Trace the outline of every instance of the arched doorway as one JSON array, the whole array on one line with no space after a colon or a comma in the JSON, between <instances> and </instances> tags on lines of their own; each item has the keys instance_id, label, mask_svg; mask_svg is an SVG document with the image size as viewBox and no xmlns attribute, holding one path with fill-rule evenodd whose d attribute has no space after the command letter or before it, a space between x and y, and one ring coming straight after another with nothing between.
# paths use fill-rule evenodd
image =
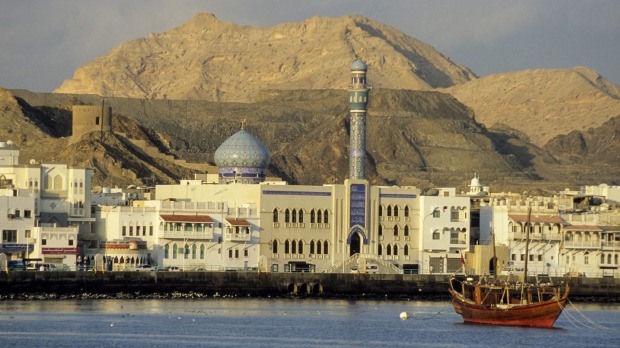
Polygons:
<instances>
[{"instance_id":1,"label":"arched doorway","mask_svg":"<svg viewBox=\"0 0 620 348\"><path fill-rule=\"evenodd\" d=\"M494 257L490 259L489 264L489 275L490 275L494 276L496 272L497 268L496 266L497 262L497 258L495 257Z\"/></svg>"},{"instance_id":2,"label":"arched doorway","mask_svg":"<svg viewBox=\"0 0 620 348\"><path fill-rule=\"evenodd\" d=\"M350 238L350 255L348 256L353 256L354 254L361 253L361 246L362 240L360 237L359 233L353 233Z\"/></svg>"}]
</instances>

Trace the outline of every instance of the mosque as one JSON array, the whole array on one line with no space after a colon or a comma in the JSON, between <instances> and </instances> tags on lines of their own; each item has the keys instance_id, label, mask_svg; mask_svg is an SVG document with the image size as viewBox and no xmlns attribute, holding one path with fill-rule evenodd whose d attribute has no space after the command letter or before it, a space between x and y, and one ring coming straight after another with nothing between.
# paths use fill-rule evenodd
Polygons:
<instances>
[{"instance_id":1,"label":"mosque","mask_svg":"<svg viewBox=\"0 0 620 348\"><path fill-rule=\"evenodd\" d=\"M371 186L365 177L366 137L366 119L369 91L366 78L367 65L357 58L351 66L351 82L348 95L350 110L350 173L344 183L318 186L289 185L285 182L268 180L265 173L271 156L263 144L243 128L224 142L213 155L219 173L182 181L177 185L156 185L156 204L160 214L158 223L160 232L158 264L183 266L194 265L217 265L229 269L256 269L273 272L292 271L341 272L364 271L367 265L381 273L400 273L404 270L413 273L431 270L448 270L459 267L460 253L468 249L469 233L469 198L455 196L453 190L425 202L417 187ZM446 221L441 229L436 225L425 237L420 225L428 218L439 218L442 211Z\"/></svg>"}]
</instances>

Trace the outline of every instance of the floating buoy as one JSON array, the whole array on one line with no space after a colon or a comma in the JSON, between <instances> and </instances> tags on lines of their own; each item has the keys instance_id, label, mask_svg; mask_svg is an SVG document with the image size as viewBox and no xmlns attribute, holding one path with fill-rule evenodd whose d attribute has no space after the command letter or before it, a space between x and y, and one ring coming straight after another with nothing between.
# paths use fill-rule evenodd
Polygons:
<instances>
[{"instance_id":1,"label":"floating buoy","mask_svg":"<svg viewBox=\"0 0 620 348\"><path fill-rule=\"evenodd\" d=\"M406 320L410 318L409 313L405 312L401 312L403 313L400 313L400 319L402 320Z\"/></svg>"}]
</instances>

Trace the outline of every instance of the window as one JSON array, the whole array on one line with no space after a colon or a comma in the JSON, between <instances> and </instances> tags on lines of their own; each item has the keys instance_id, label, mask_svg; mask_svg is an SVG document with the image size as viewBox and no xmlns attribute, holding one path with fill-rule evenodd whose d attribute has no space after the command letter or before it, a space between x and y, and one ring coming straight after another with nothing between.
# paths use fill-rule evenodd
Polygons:
<instances>
[{"instance_id":1,"label":"window","mask_svg":"<svg viewBox=\"0 0 620 348\"><path fill-rule=\"evenodd\" d=\"M246 257L246 259L249 255L248 249L244 249L244 257Z\"/></svg>"},{"instance_id":2,"label":"window","mask_svg":"<svg viewBox=\"0 0 620 348\"><path fill-rule=\"evenodd\" d=\"M285 250L284 251L285 254L289 254L289 242L290 241L286 240L284 246Z\"/></svg>"},{"instance_id":3,"label":"window","mask_svg":"<svg viewBox=\"0 0 620 348\"><path fill-rule=\"evenodd\" d=\"M292 212L292 222L295 223L297 222L297 213L296 209L293 209Z\"/></svg>"},{"instance_id":4,"label":"window","mask_svg":"<svg viewBox=\"0 0 620 348\"><path fill-rule=\"evenodd\" d=\"M303 254L303 242L300 240L298 243L298 250L299 254Z\"/></svg>"},{"instance_id":5,"label":"window","mask_svg":"<svg viewBox=\"0 0 620 348\"><path fill-rule=\"evenodd\" d=\"M386 248L386 255L391 255L391 246L389 243Z\"/></svg>"},{"instance_id":6,"label":"window","mask_svg":"<svg viewBox=\"0 0 620 348\"><path fill-rule=\"evenodd\" d=\"M393 231L394 229L394 236L398 236L399 234L399 229L398 225L395 225Z\"/></svg>"},{"instance_id":7,"label":"window","mask_svg":"<svg viewBox=\"0 0 620 348\"><path fill-rule=\"evenodd\" d=\"M541 262L542 262L543 256L542 255L538 255L538 261Z\"/></svg>"},{"instance_id":8,"label":"window","mask_svg":"<svg viewBox=\"0 0 620 348\"><path fill-rule=\"evenodd\" d=\"M322 221L322 212L319 208L319 210L317 210L317 223L321 223Z\"/></svg>"},{"instance_id":9,"label":"window","mask_svg":"<svg viewBox=\"0 0 620 348\"><path fill-rule=\"evenodd\" d=\"M328 243L329 242L325 241L324 242L323 254L328 254Z\"/></svg>"},{"instance_id":10,"label":"window","mask_svg":"<svg viewBox=\"0 0 620 348\"><path fill-rule=\"evenodd\" d=\"M133 226L129 226L129 236L133 236Z\"/></svg>"},{"instance_id":11,"label":"window","mask_svg":"<svg viewBox=\"0 0 620 348\"><path fill-rule=\"evenodd\" d=\"M273 221L274 223L278 222L278 210L274 208L273 213Z\"/></svg>"},{"instance_id":12,"label":"window","mask_svg":"<svg viewBox=\"0 0 620 348\"><path fill-rule=\"evenodd\" d=\"M387 215L388 217L392 215L392 209L391 205L388 205L387 210Z\"/></svg>"},{"instance_id":13,"label":"window","mask_svg":"<svg viewBox=\"0 0 620 348\"><path fill-rule=\"evenodd\" d=\"M382 225L379 225L378 228L378 236L382 236L383 235L383 231L381 230L383 230Z\"/></svg>"},{"instance_id":14,"label":"window","mask_svg":"<svg viewBox=\"0 0 620 348\"><path fill-rule=\"evenodd\" d=\"M398 245L394 245L393 253L396 257L398 254Z\"/></svg>"},{"instance_id":15,"label":"window","mask_svg":"<svg viewBox=\"0 0 620 348\"><path fill-rule=\"evenodd\" d=\"M378 210L378 215L381 216L383 215L383 208L380 204Z\"/></svg>"},{"instance_id":16,"label":"window","mask_svg":"<svg viewBox=\"0 0 620 348\"><path fill-rule=\"evenodd\" d=\"M291 252L292 254L296 254L297 252L297 243L294 239L291 243Z\"/></svg>"},{"instance_id":17,"label":"window","mask_svg":"<svg viewBox=\"0 0 620 348\"><path fill-rule=\"evenodd\" d=\"M589 264L589 256L590 255L586 254L584 256L584 263L585 265Z\"/></svg>"},{"instance_id":18,"label":"window","mask_svg":"<svg viewBox=\"0 0 620 348\"><path fill-rule=\"evenodd\" d=\"M197 253L197 247L194 243L194 245L192 245L192 259L196 259Z\"/></svg>"},{"instance_id":19,"label":"window","mask_svg":"<svg viewBox=\"0 0 620 348\"><path fill-rule=\"evenodd\" d=\"M404 211L404 215L405 217L409 217L409 207L407 206L405 206Z\"/></svg>"},{"instance_id":20,"label":"window","mask_svg":"<svg viewBox=\"0 0 620 348\"><path fill-rule=\"evenodd\" d=\"M285 212L285 223L291 222L290 221L290 213L289 209L286 209Z\"/></svg>"},{"instance_id":21,"label":"window","mask_svg":"<svg viewBox=\"0 0 620 348\"><path fill-rule=\"evenodd\" d=\"M165 245L164 250L164 258L167 259L169 258L169 245Z\"/></svg>"},{"instance_id":22,"label":"window","mask_svg":"<svg viewBox=\"0 0 620 348\"><path fill-rule=\"evenodd\" d=\"M404 228L404 236L409 236L409 227L407 224Z\"/></svg>"},{"instance_id":23,"label":"window","mask_svg":"<svg viewBox=\"0 0 620 348\"><path fill-rule=\"evenodd\" d=\"M304 213L303 209L300 209L299 211L299 215L298 217L299 223L303 223L304 221Z\"/></svg>"},{"instance_id":24,"label":"window","mask_svg":"<svg viewBox=\"0 0 620 348\"><path fill-rule=\"evenodd\" d=\"M378 247L377 254L378 256L382 256L382 250L383 248L381 244L379 244Z\"/></svg>"},{"instance_id":25,"label":"window","mask_svg":"<svg viewBox=\"0 0 620 348\"><path fill-rule=\"evenodd\" d=\"M189 251L190 253L189 245L187 244L185 244L183 251L184 259L188 259L189 257Z\"/></svg>"},{"instance_id":26,"label":"window","mask_svg":"<svg viewBox=\"0 0 620 348\"><path fill-rule=\"evenodd\" d=\"M239 250L237 249L235 249L235 258L237 258L238 260L239 256Z\"/></svg>"},{"instance_id":27,"label":"window","mask_svg":"<svg viewBox=\"0 0 620 348\"><path fill-rule=\"evenodd\" d=\"M47 239L42 239L41 245L42 244L43 245L47 245Z\"/></svg>"},{"instance_id":28,"label":"window","mask_svg":"<svg viewBox=\"0 0 620 348\"><path fill-rule=\"evenodd\" d=\"M439 240L440 238L440 234L438 230L435 230L432 235L433 240Z\"/></svg>"},{"instance_id":29,"label":"window","mask_svg":"<svg viewBox=\"0 0 620 348\"><path fill-rule=\"evenodd\" d=\"M404 248L404 252L403 250L404 256L408 256L409 254L409 249L408 245L405 245Z\"/></svg>"},{"instance_id":30,"label":"window","mask_svg":"<svg viewBox=\"0 0 620 348\"><path fill-rule=\"evenodd\" d=\"M277 253L278 251L278 244L276 240L274 240L272 244L272 251L273 253Z\"/></svg>"},{"instance_id":31,"label":"window","mask_svg":"<svg viewBox=\"0 0 620 348\"><path fill-rule=\"evenodd\" d=\"M200 259L204 259L205 257L205 247L206 246L202 245L200 247Z\"/></svg>"},{"instance_id":32,"label":"window","mask_svg":"<svg viewBox=\"0 0 620 348\"><path fill-rule=\"evenodd\" d=\"M432 214L433 216L433 218L439 218L440 216L440 210L436 209L434 209Z\"/></svg>"},{"instance_id":33,"label":"window","mask_svg":"<svg viewBox=\"0 0 620 348\"><path fill-rule=\"evenodd\" d=\"M75 245L74 244L74 240L73 239L69 239L68 241L68 245L71 246Z\"/></svg>"},{"instance_id":34,"label":"window","mask_svg":"<svg viewBox=\"0 0 620 348\"><path fill-rule=\"evenodd\" d=\"M229 251L229 258L233 258L233 250L231 249L227 250Z\"/></svg>"},{"instance_id":35,"label":"window","mask_svg":"<svg viewBox=\"0 0 620 348\"><path fill-rule=\"evenodd\" d=\"M310 254L314 254L314 241L310 241Z\"/></svg>"},{"instance_id":36,"label":"window","mask_svg":"<svg viewBox=\"0 0 620 348\"><path fill-rule=\"evenodd\" d=\"M178 249L176 244L174 244L173 247L173 259L177 259L178 253Z\"/></svg>"},{"instance_id":37,"label":"window","mask_svg":"<svg viewBox=\"0 0 620 348\"><path fill-rule=\"evenodd\" d=\"M321 254L321 243L319 240L317 243L317 254Z\"/></svg>"},{"instance_id":38,"label":"window","mask_svg":"<svg viewBox=\"0 0 620 348\"><path fill-rule=\"evenodd\" d=\"M24 213L24 217L26 218L30 218L32 217L31 210L25 210Z\"/></svg>"},{"instance_id":39,"label":"window","mask_svg":"<svg viewBox=\"0 0 620 348\"><path fill-rule=\"evenodd\" d=\"M312 211L311 209L310 217L310 221L311 223L315 223L315 213L314 208Z\"/></svg>"},{"instance_id":40,"label":"window","mask_svg":"<svg viewBox=\"0 0 620 348\"><path fill-rule=\"evenodd\" d=\"M394 216L397 217L399 216L399 210L398 206L394 206Z\"/></svg>"},{"instance_id":41,"label":"window","mask_svg":"<svg viewBox=\"0 0 620 348\"><path fill-rule=\"evenodd\" d=\"M3 230L2 233L2 242L5 243L16 243L17 241L17 230Z\"/></svg>"},{"instance_id":42,"label":"window","mask_svg":"<svg viewBox=\"0 0 620 348\"><path fill-rule=\"evenodd\" d=\"M329 215L328 210L325 210L324 213L324 217L323 221L325 224L329 223L329 219L328 217Z\"/></svg>"}]
</instances>

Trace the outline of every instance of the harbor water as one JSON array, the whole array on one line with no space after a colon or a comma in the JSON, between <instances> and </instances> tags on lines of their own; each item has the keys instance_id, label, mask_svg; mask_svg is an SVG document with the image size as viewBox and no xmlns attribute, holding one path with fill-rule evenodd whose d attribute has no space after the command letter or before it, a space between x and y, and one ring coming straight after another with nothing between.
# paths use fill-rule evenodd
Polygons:
<instances>
[{"instance_id":1,"label":"harbor water","mask_svg":"<svg viewBox=\"0 0 620 348\"><path fill-rule=\"evenodd\" d=\"M0 347L208 347L466 347L521 347L617 347L620 340L620 304L569 304L553 329L517 328L464 324L449 302L403 301L361 301L306 299L254 299L213 298L194 300L78 300L0 301ZM407 320L399 319L404 311L409 314Z\"/></svg>"}]
</instances>

